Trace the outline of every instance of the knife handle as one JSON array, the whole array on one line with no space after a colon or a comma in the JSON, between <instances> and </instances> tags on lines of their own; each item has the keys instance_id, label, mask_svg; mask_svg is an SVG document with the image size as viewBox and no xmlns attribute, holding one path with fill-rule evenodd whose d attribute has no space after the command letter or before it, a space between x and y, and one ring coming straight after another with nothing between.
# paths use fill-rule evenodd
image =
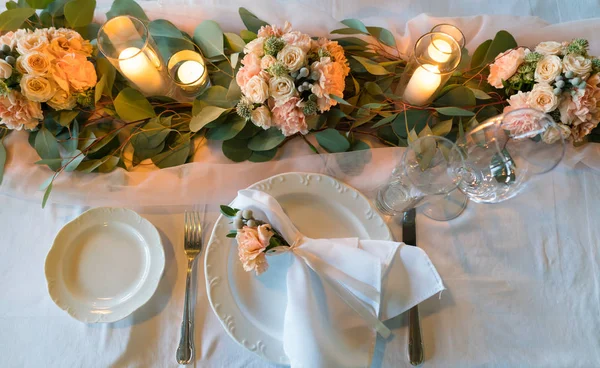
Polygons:
<instances>
[{"instance_id":1,"label":"knife handle","mask_svg":"<svg viewBox=\"0 0 600 368\"><path fill-rule=\"evenodd\" d=\"M418 306L416 305L409 310L409 333L408 350L409 360L412 366L416 366L421 365L424 360L423 345L422 341Z\"/></svg>"}]
</instances>

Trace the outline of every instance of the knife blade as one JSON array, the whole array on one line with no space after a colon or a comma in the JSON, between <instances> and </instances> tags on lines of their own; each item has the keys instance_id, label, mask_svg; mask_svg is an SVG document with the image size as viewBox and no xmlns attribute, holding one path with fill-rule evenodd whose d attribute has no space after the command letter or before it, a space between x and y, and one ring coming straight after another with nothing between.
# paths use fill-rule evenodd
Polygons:
<instances>
[{"instance_id":1,"label":"knife blade","mask_svg":"<svg viewBox=\"0 0 600 368\"><path fill-rule=\"evenodd\" d=\"M420 324L418 305L416 305L409 310L409 328L408 351L409 360L412 366L417 366L423 363L424 359L423 347ZM403 243L413 246L416 246L416 211L414 208L404 213L402 222L403 236Z\"/></svg>"}]
</instances>

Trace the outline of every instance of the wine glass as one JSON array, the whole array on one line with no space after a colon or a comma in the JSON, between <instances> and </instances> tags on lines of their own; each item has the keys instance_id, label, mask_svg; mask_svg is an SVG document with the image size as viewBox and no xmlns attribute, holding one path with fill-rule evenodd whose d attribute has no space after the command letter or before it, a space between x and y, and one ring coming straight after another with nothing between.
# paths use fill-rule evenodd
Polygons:
<instances>
[{"instance_id":1,"label":"wine glass","mask_svg":"<svg viewBox=\"0 0 600 368\"><path fill-rule=\"evenodd\" d=\"M465 157L464 166L459 168L457 172L461 179L459 189L472 200L479 203L497 203L514 197L524 189L531 178L550 171L559 164L565 153L565 140L560 128L549 115L534 109L520 109L488 119L468 133L459 143Z\"/></svg>"},{"instance_id":2,"label":"wine glass","mask_svg":"<svg viewBox=\"0 0 600 368\"><path fill-rule=\"evenodd\" d=\"M436 136L426 136L413 141L404 153L398 166L394 168L388 181L379 188L375 202L376 207L381 213L392 216L405 212L410 209L420 207L425 215L435 220L444 221L454 218L460 214L466 206L467 200L466 196L456 189L460 180L457 174L463 165L463 154L453 142L445 138Z\"/></svg>"}]
</instances>

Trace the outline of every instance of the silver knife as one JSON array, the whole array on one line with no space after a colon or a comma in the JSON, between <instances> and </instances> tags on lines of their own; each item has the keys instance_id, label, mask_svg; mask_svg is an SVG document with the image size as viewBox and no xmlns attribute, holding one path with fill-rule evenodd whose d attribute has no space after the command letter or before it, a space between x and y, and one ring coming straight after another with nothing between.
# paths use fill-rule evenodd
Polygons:
<instances>
[{"instance_id":1,"label":"silver knife","mask_svg":"<svg viewBox=\"0 0 600 368\"><path fill-rule=\"evenodd\" d=\"M417 366L423 363L424 359L423 347L420 324L418 305L416 305L409 310L409 328L408 351L409 360L412 366ZM416 211L414 208L404 213L402 226L403 230L403 242L409 245L416 246Z\"/></svg>"}]
</instances>

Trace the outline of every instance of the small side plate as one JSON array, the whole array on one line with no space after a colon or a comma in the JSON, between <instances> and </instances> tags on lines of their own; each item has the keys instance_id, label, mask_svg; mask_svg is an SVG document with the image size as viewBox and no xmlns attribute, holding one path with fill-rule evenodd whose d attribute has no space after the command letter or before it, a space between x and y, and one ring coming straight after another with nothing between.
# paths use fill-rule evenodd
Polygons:
<instances>
[{"instance_id":1,"label":"small side plate","mask_svg":"<svg viewBox=\"0 0 600 368\"><path fill-rule=\"evenodd\" d=\"M84 213L64 226L57 235L46 259L45 270L49 293L55 303L77 320L88 323L114 322L124 318L146 303L155 292L165 267L165 255L160 236L156 228L148 221L133 211L121 208L94 208Z\"/></svg>"}]
</instances>

